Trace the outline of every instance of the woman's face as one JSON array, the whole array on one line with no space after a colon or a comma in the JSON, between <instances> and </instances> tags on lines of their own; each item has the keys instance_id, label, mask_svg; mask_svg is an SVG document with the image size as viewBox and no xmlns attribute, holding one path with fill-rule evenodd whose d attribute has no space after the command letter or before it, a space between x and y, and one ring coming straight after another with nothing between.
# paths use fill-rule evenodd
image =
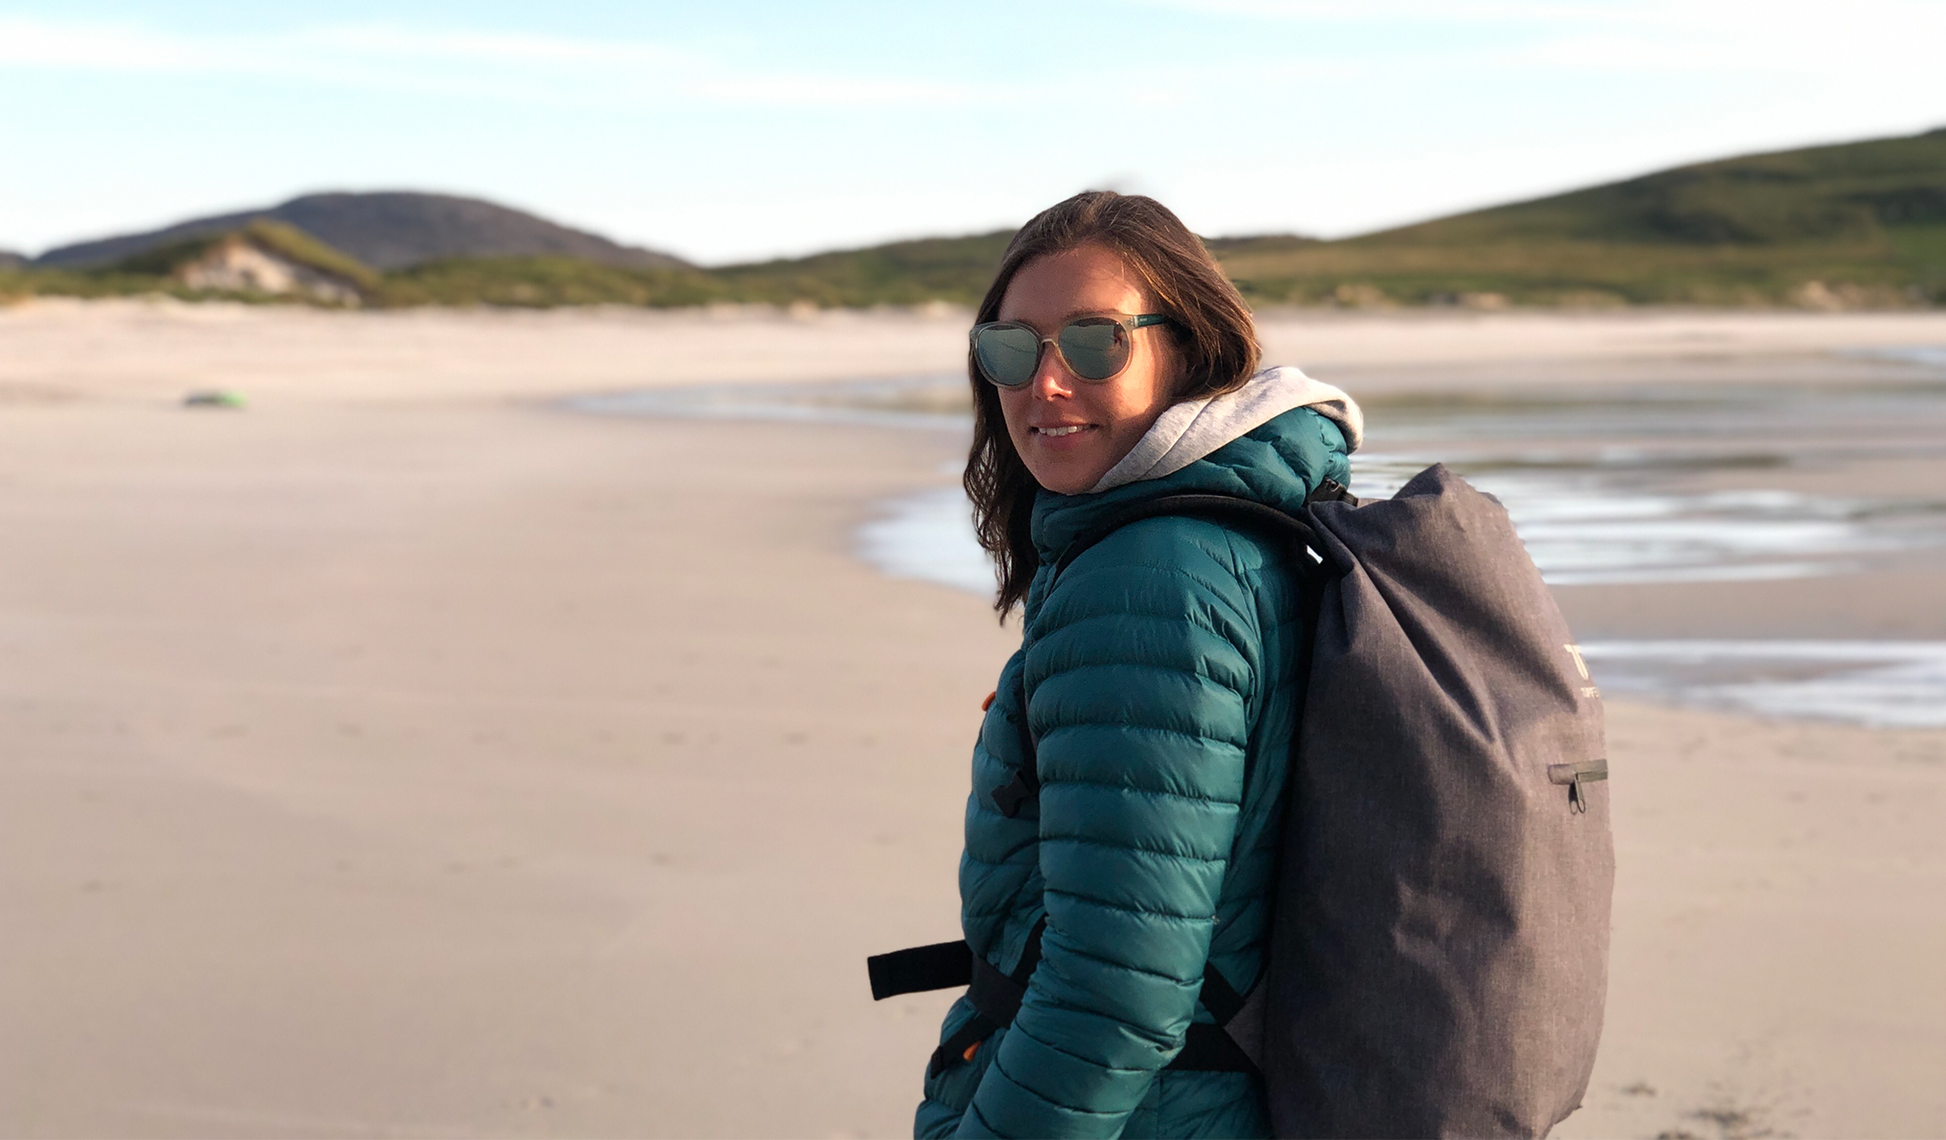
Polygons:
<instances>
[{"instance_id":1,"label":"woman's face","mask_svg":"<svg viewBox=\"0 0 1946 1140\"><path fill-rule=\"evenodd\" d=\"M1178 379L1176 354L1163 326L1150 326L1133 331L1131 360L1121 373L1103 382L1084 382L1068 372L1057 353L1045 345L1033 381L1017 389L997 390L1009 436L1028 469L1043 488L1066 495L1087 492L1128 453L1172 402ZM1101 246L1089 245L1032 260L1017 271L1003 297L997 319L1025 323L1046 336L1054 336L1065 322L1079 316L1110 313L1137 314L1147 312L1148 298L1120 256Z\"/></svg>"}]
</instances>

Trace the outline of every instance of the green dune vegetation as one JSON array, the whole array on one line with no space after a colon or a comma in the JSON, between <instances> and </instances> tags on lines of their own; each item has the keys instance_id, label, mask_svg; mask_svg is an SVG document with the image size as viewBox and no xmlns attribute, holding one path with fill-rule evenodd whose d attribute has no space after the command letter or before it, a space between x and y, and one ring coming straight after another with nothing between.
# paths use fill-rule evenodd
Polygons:
<instances>
[{"instance_id":1,"label":"green dune vegetation","mask_svg":"<svg viewBox=\"0 0 1946 1140\"><path fill-rule=\"evenodd\" d=\"M709 269L687 266L642 268L607 265L563 257L514 257L440 260L388 274L374 298L382 304L486 304L532 306L609 303L666 307L715 303L810 304L822 307L866 307L876 305L913 305L936 301L970 304L979 300L1012 232L1002 231L973 237L920 239L864 249Z\"/></svg>"},{"instance_id":2,"label":"green dune vegetation","mask_svg":"<svg viewBox=\"0 0 1946 1140\"><path fill-rule=\"evenodd\" d=\"M123 274L161 276L179 273L184 267L201 262L226 242L241 241L288 262L346 282L365 293L377 289L382 285L382 275L353 258L330 247L293 226L268 220L254 220L230 233L199 236L161 246L124 259L116 266Z\"/></svg>"},{"instance_id":3,"label":"green dune vegetation","mask_svg":"<svg viewBox=\"0 0 1946 1140\"><path fill-rule=\"evenodd\" d=\"M29 264L0 268L0 298L31 294L98 297L162 292L189 299L220 297L255 301L286 296L339 305L381 295L386 285L384 275L288 224L258 219L228 231L198 235L153 247L101 268L40 267Z\"/></svg>"},{"instance_id":4,"label":"green dune vegetation","mask_svg":"<svg viewBox=\"0 0 1946 1140\"><path fill-rule=\"evenodd\" d=\"M1291 303L1396 301L1419 303L1495 297L1522 304L1800 304L1820 307L1928 304L1946 301L1946 128L1919 136L1795 150L1682 167L1616 183L1334 242L1281 238L1235 238L1210 242L1226 269L1253 300Z\"/></svg>"},{"instance_id":5,"label":"green dune vegetation","mask_svg":"<svg viewBox=\"0 0 1946 1140\"><path fill-rule=\"evenodd\" d=\"M1609 306L1655 304L1869 308L1946 304L1946 134L1946 128L1923 134L1727 159L1329 242L1291 235L1214 238L1209 246L1254 305ZM978 301L1007 242L1008 232L908 241L800 258L707 268L685 265L623 266L560 256L448 258L380 274L287 225L258 221L237 231L177 242L92 270L0 266L0 296L43 293L95 296L161 291L187 297L250 294L250 290L208 288L195 270L222 241L239 239L351 287L353 295L297 291L285 294L320 302L394 307L433 304L541 307L598 303L666 307L729 303L855 307Z\"/></svg>"}]
</instances>

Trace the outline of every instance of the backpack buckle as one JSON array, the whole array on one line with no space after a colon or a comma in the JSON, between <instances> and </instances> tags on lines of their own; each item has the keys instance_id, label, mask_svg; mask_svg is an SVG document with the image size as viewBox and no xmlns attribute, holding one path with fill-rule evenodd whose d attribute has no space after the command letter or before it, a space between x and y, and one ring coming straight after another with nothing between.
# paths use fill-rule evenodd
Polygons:
<instances>
[{"instance_id":1,"label":"backpack buckle","mask_svg":"<svg viewBox=\"0 0 1946 1140\"><path fill-rule=\"evenodd\" d=\"M1306 504L1329 501L1345 502L1354 507L1361 505L1361 500L1350 493L1349 488L1333 480L1326 478L1305 499Z\"/></svg>"}]
</instances>

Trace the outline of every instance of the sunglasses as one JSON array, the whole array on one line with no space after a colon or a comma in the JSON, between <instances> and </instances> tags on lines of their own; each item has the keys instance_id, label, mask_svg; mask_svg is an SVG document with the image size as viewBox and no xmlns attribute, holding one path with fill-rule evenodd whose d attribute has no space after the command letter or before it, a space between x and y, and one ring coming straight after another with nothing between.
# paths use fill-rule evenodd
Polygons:
<instances>
[{"instance_id":1,"label":"sunglasses","mask_svg":"<svg viewBox=\"0 0 1946 1140\"><path fill-rule=\"evenodd\" d=\"M1077 317L1063 324L1053 336L1043 336L1037 329L1020 322L990 322L977 325L971 331L971 350L981 374L990 382L1002 388L1020 388L1031 382L1039 367L1044 345L1052 345L1067 370L1082 381L1103 382L1124 371L1132 355L1132 333L1136 328L1175 323L1164 314L1107 314Z\"/></svg>"}]
</instances>

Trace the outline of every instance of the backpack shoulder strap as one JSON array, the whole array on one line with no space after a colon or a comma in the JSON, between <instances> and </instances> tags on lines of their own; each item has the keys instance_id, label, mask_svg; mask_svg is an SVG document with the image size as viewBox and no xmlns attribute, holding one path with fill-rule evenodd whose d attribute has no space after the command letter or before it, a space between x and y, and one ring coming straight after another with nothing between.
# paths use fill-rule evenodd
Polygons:
<instances>
[{"instance_id":1,"label":"backpack shoulder strap","mask_svg":"<svg viewBox=\"0 0 1946 1140\"><path fill-rule=\"evenodd\" d=\"M1084 552L1120 528L1143 519L1167 516L1199 517L1259 528L1283 535L1307 549L1315 544L1315 533L1306 519L1254 500L1219 493L1188 493L1158 497L1132 506L1109 517L1077 536L1056 560L1053 573L1056 577ZM1014 706L1022 760L1012 779L992 793L997 806L1008 819L1016 816L1022 805L1038 796L1037 746L1028 724L1028 701L1024 662L1016 678ZM1307 504L1324 500L1358 502L1343 485L1327 479L1305 499ZM1317 581L1322 571L1313 561L1300 561L1306 569L1305 615L1308 626L1316 611Z\"/></svg>"},{"instance_id":2,"label":"backpack shoulder strap","mask_svg":"<svg viewBox=\"0 0 1946 1140\"><path fill-rule=\"evenodd\" d=\"M1283 534L1307 545L1314 541L1314 533L1308 522L1298 516L1260 502L1232 495L1209 493L1187 493L1160 497L1135 504L1081 533L1069 544L1056 561L1053 573L1058 576L1081 555L1112 533L1134 522L1153 517L1184 516L1252 525Z\"/></svg>"}]
</instances>

